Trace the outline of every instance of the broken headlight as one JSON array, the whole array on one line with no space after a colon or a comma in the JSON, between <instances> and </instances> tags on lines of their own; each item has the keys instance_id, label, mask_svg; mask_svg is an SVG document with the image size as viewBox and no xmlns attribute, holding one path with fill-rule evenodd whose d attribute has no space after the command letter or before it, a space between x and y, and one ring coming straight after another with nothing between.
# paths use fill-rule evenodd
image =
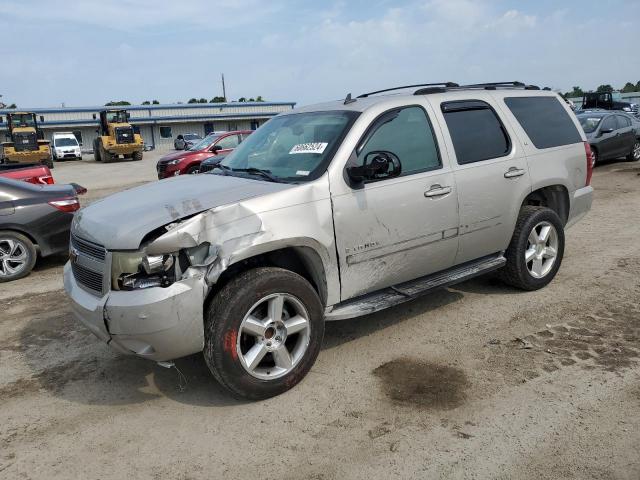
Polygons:
<instances>
[{"instance_id":1,"label":"broken headlight","mask_svg":"<svg viewBox=\"0 0 640 480\"><path fill-rule=\"evenodd\" d=\"M112 267L111 278L113 290L132 290L149 288L154 287L167 287L174 283L176 279L176 274L174 266L174 256L169 254L153 256L145 254L141 252L113 252L112 257Z\"/></svg>"}]
</instances>

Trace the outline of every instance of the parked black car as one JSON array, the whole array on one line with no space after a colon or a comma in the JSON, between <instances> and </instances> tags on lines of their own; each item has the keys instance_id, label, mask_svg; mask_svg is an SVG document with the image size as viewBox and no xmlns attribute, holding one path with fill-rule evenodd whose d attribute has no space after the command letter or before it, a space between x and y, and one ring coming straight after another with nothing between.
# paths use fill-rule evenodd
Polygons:
<instances>
[{"instance_id":1,"label":"parked black car","mask_svg":"<svg viewBox=\"0 0 640 480\"><path fill-rule=\"evenodd\" d=\"M205 160L201 162L199 169L199 173L204 173L213 170L227 155L216 155Z\"/></svg>"},{"instance_id":2,"label":"parked black car","mask_svg":"<svg viewBox=\"0 0 640 480\"><path fill-rule=\"evenodd\" d=\"M593 153L593 164L603 160L624 157L631 161L640 159L640 125L630 115L604 111L581 112L577 116L587 137Z\"/></svg>"},{"instance_id":3,"label":"parked black car","mask_svg":"<svg viewBox=\"0 0 640 480\"><path fill-rule=\"evenodd\" d=\"M80 206L75 187L71 185L34 185L27 182L0 178L0 282L5 282L21 278L29 274L35 264L38 254L42 257L67 251L69 247L70 226L74 213Z\"/></svg>"}]
</instances>

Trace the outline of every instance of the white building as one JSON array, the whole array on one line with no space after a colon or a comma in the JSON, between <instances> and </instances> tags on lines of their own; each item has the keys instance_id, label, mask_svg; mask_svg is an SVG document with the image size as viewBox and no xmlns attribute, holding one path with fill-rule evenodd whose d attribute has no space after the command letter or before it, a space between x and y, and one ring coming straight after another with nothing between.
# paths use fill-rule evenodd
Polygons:
<instances>
[{"instance_id":1,"label":"white building","mask_svg":"<svg viewBox=\"0 0 640 480\"><path fill-rule=\"evenodd\" d=\"M160 149L171 149L177 135L188 133L197 133L203 136L214 131L225 131L242 129L253 130L278 113L290 110L295 106L295 102L234 102L228 103L149 105L143 105L116 107L25 108L18 108L17 111L35 112L39 126L43 131L46 139L50 139L53 133L62 131L74 133L86 152L91 150L97 131L99 120L99 111L110 108L125 108L130 114L130 122L136 131L142 135L145 144ZM4 141L7 129L6 114L13 110L0 110L0 141Z\"/></svg>"}]
</instances>

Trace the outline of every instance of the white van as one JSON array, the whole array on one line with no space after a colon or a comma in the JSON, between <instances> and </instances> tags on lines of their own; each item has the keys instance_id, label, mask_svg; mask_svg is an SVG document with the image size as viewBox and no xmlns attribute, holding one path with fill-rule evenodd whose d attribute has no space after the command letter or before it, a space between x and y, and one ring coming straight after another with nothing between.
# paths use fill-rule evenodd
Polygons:
<instances>
[{"instance_id":1,"label":"white van","mask_svg":"<svg viewBox=\"0 0 640 480\"><path fill-rule=\"evenodd\" d=\"M52 149L53 159L57 161L65 159L76 159L81 160L82 156L80 146L75 135L70 132L57 132L52 135L51 145Z\"/></svg>"}]
</instances>

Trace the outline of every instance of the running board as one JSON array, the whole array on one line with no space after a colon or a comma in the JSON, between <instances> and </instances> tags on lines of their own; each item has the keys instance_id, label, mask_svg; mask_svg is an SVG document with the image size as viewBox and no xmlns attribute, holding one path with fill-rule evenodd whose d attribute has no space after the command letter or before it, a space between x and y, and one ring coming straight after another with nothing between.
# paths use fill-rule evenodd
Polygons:
<instances>
[{"instance_id":1,"label":"running board","mask_svg":"<svg viewBox=\"0 0 640 480\"><path fill-rule=\"evenodd\" d=\"M373 313L405 302L421 296L438 288L446 287L495 270L505 265L506 261L502 253L462 264L441 272L430 275L371 293L337 304L329 311L325 313L325 320L330 321L343 320Z\"/></svg>"}]
</instances>

